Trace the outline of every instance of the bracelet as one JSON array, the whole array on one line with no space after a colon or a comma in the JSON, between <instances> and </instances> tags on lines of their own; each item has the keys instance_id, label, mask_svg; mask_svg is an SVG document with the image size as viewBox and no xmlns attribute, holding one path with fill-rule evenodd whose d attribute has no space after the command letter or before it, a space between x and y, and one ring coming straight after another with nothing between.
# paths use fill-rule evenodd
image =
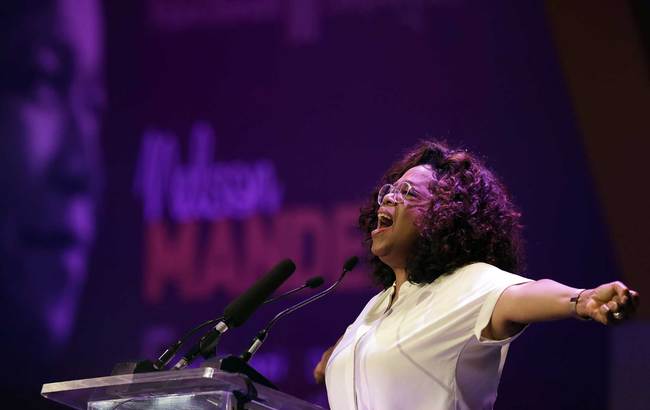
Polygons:
<instances>
[{"instance_id":1,"label":"bracelet","mask_svg":"<svg viewBox=\"0 0 650 410\"><path fill-rule=\"evenodd\" d=\"M584 292L588 289L582 289L578 294L570 299L570 303L574 303L574 315L577 319L585 321L589 321L592 320L591 317L587 317L579 315L577 311L577 307L579 300L579 299L583 292Z\"/></svg>"}]
</instances>

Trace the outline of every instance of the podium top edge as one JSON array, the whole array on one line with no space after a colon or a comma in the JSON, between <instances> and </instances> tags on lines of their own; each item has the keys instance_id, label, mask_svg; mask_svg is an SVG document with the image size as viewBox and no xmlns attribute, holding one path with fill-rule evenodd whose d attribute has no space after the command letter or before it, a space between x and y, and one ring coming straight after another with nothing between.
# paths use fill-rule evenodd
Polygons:
<instances>
[{"instance_id":1,"label":"podium top edge","mask_svg":"<svg viewBox=\"0 0 650 410\"><path fill-rule=\"evenodd\" d=\"M234 374L221 372L220 370L210 367L201 368L144 373L119 375L57 382L47 383L42 385L41 395L47 397L48 394L59 393L66 391L86 389L92 389L111 386L128 385L136 383L148 383L162 381L178 381L196 379L213 379L218 372L221 378L230 376L240 381L241 376Z\"/></svg>"}]
</instances>

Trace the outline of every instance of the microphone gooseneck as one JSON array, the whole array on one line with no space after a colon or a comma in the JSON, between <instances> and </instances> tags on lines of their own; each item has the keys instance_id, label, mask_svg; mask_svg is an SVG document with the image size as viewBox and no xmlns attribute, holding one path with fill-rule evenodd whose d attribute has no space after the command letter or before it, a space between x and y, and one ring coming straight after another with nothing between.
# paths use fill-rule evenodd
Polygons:
<instances>
[{"instance_id":1,"label":"microphone gooseneck","mask_svg":"<svg viewBox=\"0 0 650 410\"><path fill-rule=\"evenodd\" d=\"M176 354L188 339L197 332L206 327L211 326L223 320L224 316L218 318L208 320L193 328L166 349L153 364L154 370L162 370L174 358ZM306 288L310 288L313 289L319 287L324 283L324 279L320 276L316 276L307 280L302 286L266 300L263 304L267 304L282 299Z\"/></svg>"},{"instance_id":2,"label":"microphone gooseneck","mask_svg":"<svg viewBox=\"0 0 650 410\"><path fill-rule=\"evenodd\" d=\"M154 370L163 370L166 365L174 358L178 351L190 337L200 330L212 325L223 320L223 316L218 318L208 320L194 327L166 349L158 358L153 364Z\"/></svg>"},{"instance_id":3,"label":"microphone gooseneck","mask_svg":"<svg viewBox=\"0 0 650 410\"><path fill-rule=\"evenodd\" d=\"M198 355L209 356L215 348L220 336L230 328L242 325L277 288L281 286L296 269L295 264L289 259L285 259L274 267L271 271L261 278L250 288L225 308L223 318L206 322L202 325L207 326L207 322L211 324L218 320L217 324L194 345L172 368L176 369L182 369L191 363ZM171 360L172 354L166 351L161 357L160 363ZM177 342L172 347L176 347Z\"/></svg>"},{"instance_id":4,"label":"microphone gooseneck","mask_svg":"<svg viewBox=\"0 0 650 410\"><path fill-rule=\"evenodd\" d=\"M324 279L320 276L316 276L309 279L301 286L266 300L264 304L275 302L277 300L284 298L300 291L306 288L310 288L313 289L319 287L324 283Z\"/></svg>"},{"instance_id":5,"label":"microphone gooseneck","mask_svg":"<svg viewBox=\"0 0 650 410\"><path fill-rule=\"evenodd\" d=\"M270 320L264 328L257 335L248 349L240 357L244 362L248 362L261 346L265 340L270 330L278 320L311 303L325 296L333 291L338 286L349 271L353 270L358 262L358 257L354 256L345 261L342 273L334 283L326 289L280 312Z\"/></svg>"}]
</instances>

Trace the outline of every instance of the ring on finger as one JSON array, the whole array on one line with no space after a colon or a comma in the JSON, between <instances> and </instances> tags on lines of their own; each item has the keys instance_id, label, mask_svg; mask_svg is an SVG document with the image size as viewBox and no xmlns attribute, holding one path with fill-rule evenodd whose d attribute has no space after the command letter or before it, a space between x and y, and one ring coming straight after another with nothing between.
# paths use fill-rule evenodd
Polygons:
<instances>
[{"instance_id":1,"label":"ring on finger","mask_svg":"<svg viewBox=\"0 0 650 410\"><path fill-rule=\"evenodd\" d=\"M614 312L613 315L614 318L618 320L622 319L623 317L623 313L621 312Z\"/></svg>"}]
</instances>

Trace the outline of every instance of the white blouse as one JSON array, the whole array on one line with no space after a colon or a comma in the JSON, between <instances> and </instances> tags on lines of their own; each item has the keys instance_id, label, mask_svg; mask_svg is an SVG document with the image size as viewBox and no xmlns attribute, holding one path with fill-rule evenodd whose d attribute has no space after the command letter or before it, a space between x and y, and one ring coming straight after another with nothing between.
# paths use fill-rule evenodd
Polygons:
<instances>
[{"instance_id":1,"label":"white blouse","mask_svg":"<svg viewBox=\"0 0 650 410\"><path fill-rule=\"evenodd\" d=\"M418 285L407 282L402 285L396 302L388 309L395 287L388 288L371 299L353 324L349 326L330 357L326 369L326 381L329 403L332 409L370 409L374 410L417 409L491 409L496 399L497 389L509 343L521 333L507 339L495 341L481 337L481 332L488 324L499 296L509 286L530 281L526 278L506 272L486 263L474 263L438 278L430 284Z\"/></svg>"}]
</instances>

